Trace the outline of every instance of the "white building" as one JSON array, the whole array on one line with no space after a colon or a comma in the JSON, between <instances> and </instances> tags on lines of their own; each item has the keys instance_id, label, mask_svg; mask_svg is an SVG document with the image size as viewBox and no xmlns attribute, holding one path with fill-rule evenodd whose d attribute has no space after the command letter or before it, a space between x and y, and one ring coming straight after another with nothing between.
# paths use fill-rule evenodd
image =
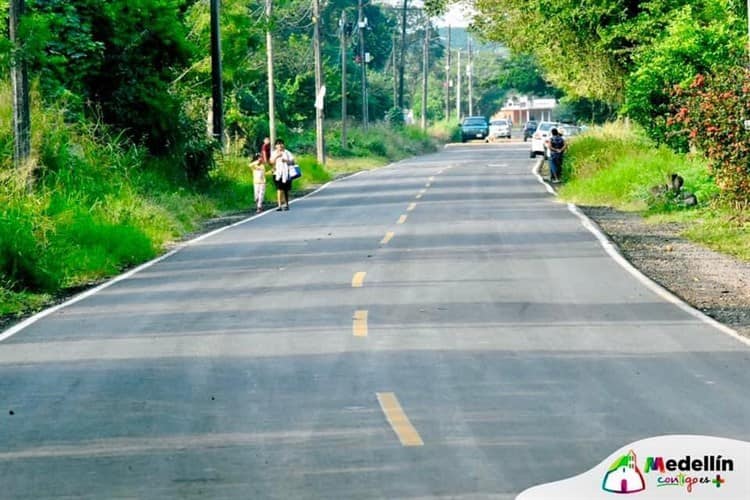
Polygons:
<instances>
[{"instance_id":1,"label":"white building","mask_svg":"<svg viewBox=\"0 0 750 500\"><path fill-rule=\"evenodd\" d=\"M557 104L556 98L536 98L532 96L512 96L507 101L496 117L510 118L514 124L521 124L532 119L540 121L552 121L552 116Z\"/></svg>"}]
</instances>

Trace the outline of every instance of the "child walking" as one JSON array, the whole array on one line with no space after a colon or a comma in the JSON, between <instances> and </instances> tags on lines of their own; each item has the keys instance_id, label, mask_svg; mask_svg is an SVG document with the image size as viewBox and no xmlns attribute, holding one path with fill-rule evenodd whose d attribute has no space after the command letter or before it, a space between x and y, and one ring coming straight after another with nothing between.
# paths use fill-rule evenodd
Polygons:
<instances>
[{"instance_id":1,"label":"child walking","mask_svg":"<svg viewBox=\"0 0 750 500\"><path fill-rule=\"evenodd\" d=\"M254 156L250 166L253 172L254 200L256 204L256 213L260 213L262 211L263 203L265 197L266 185L266 167L261 155L261 153L256 153Z\"/></svg>"}]
</instances>

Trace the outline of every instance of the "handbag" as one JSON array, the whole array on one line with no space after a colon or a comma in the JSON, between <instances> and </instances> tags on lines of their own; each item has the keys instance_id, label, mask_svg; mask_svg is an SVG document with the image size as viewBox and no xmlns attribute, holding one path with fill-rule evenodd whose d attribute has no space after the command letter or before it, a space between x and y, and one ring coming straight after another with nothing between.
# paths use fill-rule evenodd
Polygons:
<instances>
[{"instance_id":1,"label":"handbag","mask_svg":"<svg viewBox=\"0 0 750 500\"><path fill-rule=\"evenodd\" d=\"M299 165L295 164L291 164L288 166L289 170L289 180L293 180L299 178L302 174Z\"/></svg>"}]
</instances>

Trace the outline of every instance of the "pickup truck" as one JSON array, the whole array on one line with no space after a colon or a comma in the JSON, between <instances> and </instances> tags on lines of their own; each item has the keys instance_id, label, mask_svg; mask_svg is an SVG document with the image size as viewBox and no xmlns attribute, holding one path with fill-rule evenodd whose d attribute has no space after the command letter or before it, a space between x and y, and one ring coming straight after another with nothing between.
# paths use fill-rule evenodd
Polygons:
<instances>
[{"instance_id":1,"label":"pickup truck","mask_svg":"<svg viewBox=\"0 0 750 500\"><path fill-rule=\"evenodd\" d=\"M461 138L462 142L472 139L485 139L489 134L489 124L485 117L481 116L470 116L463 119L462 123L460 124L461 132Z\"/></svg>"}]
</instances>

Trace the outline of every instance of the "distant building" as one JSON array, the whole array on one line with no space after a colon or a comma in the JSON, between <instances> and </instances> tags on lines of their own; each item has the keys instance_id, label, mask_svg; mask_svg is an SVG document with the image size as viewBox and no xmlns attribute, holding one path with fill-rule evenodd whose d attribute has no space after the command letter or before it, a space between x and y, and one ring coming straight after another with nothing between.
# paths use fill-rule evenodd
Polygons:
<instances>
[{"instance_id":1,"label":"distant building","mask_svg":"<svg viewBox=\"0 0 750 500\"><path fill-rule=\"evenodd\" d=\"M551 121L557 102L555 98L536 98L532 96L512 96L506 102L499 112L495 117L499 117L510 118L514 124L521 124L531 119L542 121Z\"/></svg>"}]
</instances>

